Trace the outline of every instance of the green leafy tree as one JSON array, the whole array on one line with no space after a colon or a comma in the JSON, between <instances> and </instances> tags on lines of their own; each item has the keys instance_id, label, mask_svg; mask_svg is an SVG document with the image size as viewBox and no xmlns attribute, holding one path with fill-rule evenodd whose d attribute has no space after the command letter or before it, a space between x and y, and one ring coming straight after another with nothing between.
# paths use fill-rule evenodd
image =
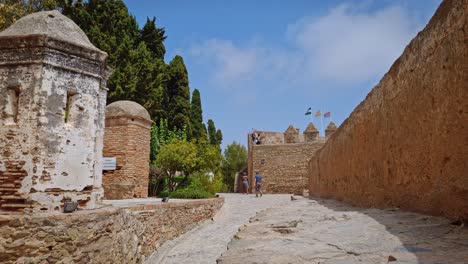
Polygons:
<instances>
[{"instance_id":1,"label":"green leafy tree","mask_svg":"<svg viewBox=\"0 0 468 264\"><path fill-rule=\"evenodd\" d=\"M170 63L168 68L169 74L169 78L167 87L168 101L166 110L168 117L169 127L177 129L187 128L189 135L191 130L190 125L190 95L188 78L188 74L182 57L177 55Z\"/></svg>"},{"instance_id":2,"label":"green leafy tree","mask_svg":"<svg viewBox=\"0 0 468 264\"><path fill-rule=\"evenodd\" d=\"M223 178L224 182L228 187L230 191L233 191L234 183L234 178L237 172L241 171L243 169L247 166L247 152L246 148L242 145L234 141L233 143L228 145L224 151L224 157L222 166Z\"/></svg>"},{"instance_id":3,"label":"green leafy tree","mask_svg":"<svg viewBox=\"0 0 468 264\"><path fill-rule=\"evenodd\" d=\"M161 119L158 125L153 124L151 130L151 136L150 145L151 143L150 152L150 158L151 162L155 161L160 149L163 145L170 144L177 140L178 141L187 141L187 134L185 129L177 130L169 130L167 120Z\"/></svg>"},{"instance_id":4,"label":"green leafy tree","mask_svg":"<svg viewBox=\"0 0 468 264\"><path fill-rule=\"evenodd\" d=\"M186 182L187 179L197 166L198 162L196 147L194 143L186 141L174 140L172 143L163 145L160 149L155 162L158 167L166 174L168 181L168 187L171 192L175 190L179 185L176 180L176 173L178 172L182 173L184 179L180 182Z\"/></svg>"},{"instance_id":5,"label":"green leafy tree","mask_svg":"<svg viewBox=\"0 0 468 264\"><path fill-rule=\"evenodd\" d=\"M217 173L220 168L223 158L219 150L218 146L211 145L205 140L202 139L198 141L197 148L197 152L198 162L197 166L196 171L200 172L209 173L207 172Z\"/></svg>"},{"instance_id":6,"label":"green leafy tree","mask_svg":"<svg viewBox=\"0 0 468 264\"><path fill-rule=\"evenodd\" d=\"M165 28L157 28L156 23L156 18L154 17L150 20L148 17L146 22L141 31L141 41L145 43L149 49L153 53L154 57L163 60L166 50L164 44L164 40L168 37L165 34Z\"/></svg>"}]
</instances>

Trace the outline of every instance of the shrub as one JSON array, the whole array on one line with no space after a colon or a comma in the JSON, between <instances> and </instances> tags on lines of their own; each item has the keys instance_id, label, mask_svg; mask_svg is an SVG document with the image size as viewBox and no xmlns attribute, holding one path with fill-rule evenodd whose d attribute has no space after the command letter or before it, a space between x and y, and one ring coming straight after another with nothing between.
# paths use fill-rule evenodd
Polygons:
<instances>
[{"instance_id":1,"label":"shrub","mask_svg":"<svg viewBox=\"0 0 468 264\"><path fill-rule=\"evenodd\" d=\"M178 189L170 194L169 197L173 198L188 199L201 199L212 198L215 196L201 188L195 188L191 186L188 187L180 189Z\"/></svg>"},{"instance_id":2,"label":"shrub","mask_svg":"<svg viewBox=\"0 0 468 264\"><path fill-rule=\"evenodd\" d=\"M191 176L191 181L190 186L196 186L197 188L201 188L210 193L214 195L214 194L227 191L227 186L223 183L222 176L218 174L214 175L211 182L209 179L208 175L207 175L203 173L196 173Z\"/></svg>"}]
</instances>

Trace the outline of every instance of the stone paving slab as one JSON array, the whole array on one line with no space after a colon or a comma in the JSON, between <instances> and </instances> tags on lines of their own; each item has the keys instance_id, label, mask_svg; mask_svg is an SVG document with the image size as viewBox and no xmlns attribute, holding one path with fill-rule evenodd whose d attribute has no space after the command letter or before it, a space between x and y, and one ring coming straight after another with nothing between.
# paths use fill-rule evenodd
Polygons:
<instances>
[{"instance_id":1,"label":"stone paving slab","mask_svg":"<svg viewBox=\"0 0 468 264\"><path fill-rule=\"evenodd\" d=\"M276 206L261 212L251 219L249 224L241 229L235 236L228 246L228 250L218 259L218 263L240 263L244 264L251 263L261 264L288 263L346 264L353 263L413 263L436 264L448 263L461 264L468 264L468 228L455 224L444 218L427 216L415 213L401 211L396 208L384 210L355 208L333 200L312 199L300 198L285 206Z\"/></svg>"},{"instance_id":2,"label":"stone paving slab","mask_svg":"<svg viewBox=\"0 0 468 264\"><path fill-rule=\"evenodd\" d=\"M213 219L190 231L176 239L166 243L150 256L145 263L165 263L195 263L216 263L216 261L227 248L228 244L240 227L248 223L249 219L261 211L276 206L286 206L291 203L290 195L265 195L256 199L255 195L231 194L221 194L225 199L225 204Z\"/></svg>"}]
</instances>

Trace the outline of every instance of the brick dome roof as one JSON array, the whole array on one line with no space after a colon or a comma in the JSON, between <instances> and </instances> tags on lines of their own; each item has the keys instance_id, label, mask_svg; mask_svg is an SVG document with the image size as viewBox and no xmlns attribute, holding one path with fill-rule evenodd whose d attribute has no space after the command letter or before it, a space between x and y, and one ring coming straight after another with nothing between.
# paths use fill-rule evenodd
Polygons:
<instances>
[{"instance_id":1,"label":"brick dome roof","mask_svg":"<svg viewBox=\"0 0 468 264\"><path fill-rule=\"evenodd\" d=\"M93 45L85 34L78 25L77 25L70 19L59 12L55 10L53 11L44 11L30 14L20 19L8 28L0 33L0 37L5 36L11 37L15 36L38 35L45 35L49 37L60 41L67 42L90 49L100 51L100 50Z\"/></svg>"},{"instance_id":2,"label":"brick dome roof","mask_svg":"<svg viewBox=\"0 0 468 264\"><path fill-rule=\"evenodd\" d=\"M115 117L126 116L140 118L151 121L151 119L150 115L146 109L144 107L137 103L132 101L123 100L121 101L117 101L110 104L106 106L106 118L109 117Z\"/></svg>"}]
</instances>

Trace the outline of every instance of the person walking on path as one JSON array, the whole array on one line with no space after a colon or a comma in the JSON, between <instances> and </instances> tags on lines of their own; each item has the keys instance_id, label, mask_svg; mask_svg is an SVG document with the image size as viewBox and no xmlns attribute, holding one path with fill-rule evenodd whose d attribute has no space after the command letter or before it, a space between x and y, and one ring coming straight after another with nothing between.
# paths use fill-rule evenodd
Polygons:
<instances>
[{"instance_id":1,"label":"person walking on path","mask_svg":"<svg viewBox=\"0 0 468 264\"><path fill-rule=\"evenodd\" d=\"M256 172L255 180L256 192L256 196L257 198L259 193L260 195L261 198L262 196L261 188L262 180L262 176L258 173L260 172Z\"/></svg>"},{"instance_id":2,"label":"person walking on path","mask_svg":"<svg viewBox=\"0 0 468 264\"><path fill-rule=\"evenodd\" d=\"M249 186L248 177L246 173L243 173L242 180L244 191L245 194L248 194L248 188Z\"/></svg>"}]
</instances>

